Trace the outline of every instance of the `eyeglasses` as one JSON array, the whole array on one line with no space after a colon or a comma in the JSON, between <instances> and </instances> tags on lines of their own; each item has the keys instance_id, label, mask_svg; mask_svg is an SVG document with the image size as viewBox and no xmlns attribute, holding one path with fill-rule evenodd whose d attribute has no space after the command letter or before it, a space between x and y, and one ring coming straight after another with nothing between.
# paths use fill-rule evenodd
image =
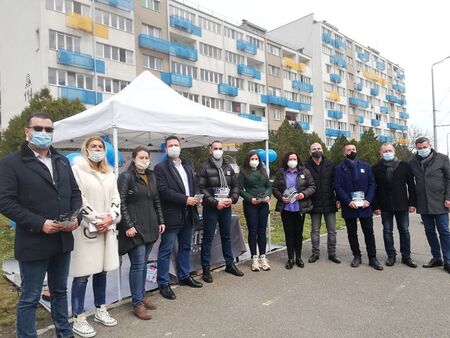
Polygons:
<instances>
[{"instance_id":1,"label":"eyeglasses","mask_svg":"<svg viewBox=\"0 0 450 338\"><path fill-rule=\"evenodd\" d=\"M28 128L32 129L37 132L43 132L41 131L45 130L45 132L49 133L53 133L54 129L53 127L48 127L36 126L32 126Z\"/></svg>"}]
</instances>

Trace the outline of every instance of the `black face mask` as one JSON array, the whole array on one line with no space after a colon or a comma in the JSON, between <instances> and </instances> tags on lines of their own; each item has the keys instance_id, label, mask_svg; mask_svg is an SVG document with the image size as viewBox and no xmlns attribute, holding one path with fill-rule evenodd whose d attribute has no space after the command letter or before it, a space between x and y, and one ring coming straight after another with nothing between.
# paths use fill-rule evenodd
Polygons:
<instances>
[{"instance_id":1,"label":"black face mask","mask_svg":"<svg viewBox=\"0 0 450 338\"><path fill-rule=\"evenodd\" d=\"M350 152L350 153L345 155L347 159L352 160L356 159L357 155L357 153L355 152Z\"/></svg>"},{"instance_id":2,"label":"black face mask","mask_svg":"<svg viewBox=\"0 0 450 338\"><path fill-rule=\"evenodd\" d=\"M312 157L317 159L322 157L323 153L322 151L315 151L311 153L311 155Z\"/></svg>"}]
</instances>

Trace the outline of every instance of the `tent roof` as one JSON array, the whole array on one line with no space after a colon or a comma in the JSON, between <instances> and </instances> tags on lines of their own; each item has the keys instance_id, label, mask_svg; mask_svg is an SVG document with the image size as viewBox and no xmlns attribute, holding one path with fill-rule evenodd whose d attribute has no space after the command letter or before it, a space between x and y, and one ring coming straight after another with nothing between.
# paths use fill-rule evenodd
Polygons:
<instances>
[{"instance_id":1,"label":"tent roof","mask_svg":"<svg viewBox=\"0 0 450 338\"><path fill-rule=\"evenodd\" d=\"M268 138L268 128L266 123L251 120L209 108L185 98L148 71L144 71L123 90L109 99L83 112L56 122L53 138L54 144L59 147L78 147L86 136L93 135L112 135L113 128L117 128L118 134L118 143L120 148L133 148L139 145L146 145L159 149L160 145L167 136L174 134L182 139L184 148L205 145L216 139L226 143L240 143L264 140Z\"/></svg>"}]
</instances>

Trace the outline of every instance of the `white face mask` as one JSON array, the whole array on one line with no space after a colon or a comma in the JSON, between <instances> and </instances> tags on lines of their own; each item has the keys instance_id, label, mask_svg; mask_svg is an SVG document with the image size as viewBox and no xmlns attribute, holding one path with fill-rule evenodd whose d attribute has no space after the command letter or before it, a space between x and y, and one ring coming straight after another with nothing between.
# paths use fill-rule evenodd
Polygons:
<instances>
[{"instance_id":1,"label":"white face mask","mask_svg":"<svg viewBox=\"0 0 450 338\"><path fill-rule=\"evenodd\" d=\"M88 159L92 161L93 162L98 163L102 161L105 157L105 152L103 151L89 151L88 149Z\"/></svg>"},{"instance_id":2,"label":"white face mask","mask_svg":"<svg viewBox=\"0 0 450 338\"><path fill-rule=\"evenodd\" d=\"M213 156L216 160L220 160L221 159L223 155L223 151L221 150L214 150L212 154L213 154Z\"/></svg>"},{"instance_id":3,"label":"white face mask","mask_svg":"<svg viewBox=\"0 0 450 338\"><path fill-rule=\"evenodd\" d=\"M180 147L176 146L175 146L168 148L167 151L168 156L172 158L178 158L180 154L181 150Z\"/></svg>"},{"instance_id":4,"label":"white face mask","mask_svg":"<svg viewBox=\"0 0 450 338\"><path fill-rule=\"evenodd\" d=\"M297 167L298 162L295 160L289 160L287 164L289 168L293 169Z\"/></svg>"},{"instance_id":5,"label":"white face mask","mask_svg":"<svg viewBox=\"0 0 450 338\"><path fill-rule=\"evenodd\" d=\"M255 169L257 168L259 164L259 160L250 160L249 163L250 167L254 168Z\"/></svg>"},{"instance_id":6,"label":"white face mask","mask_svg":"<svg viewBox=\"0 0 450 338\"><path fill-rule=\"evenodd\" d=\"M150 164L150 161L148 160L134 160L136 168L140 170L144 170L148 168Z\"/></svg>"}]
</instances>

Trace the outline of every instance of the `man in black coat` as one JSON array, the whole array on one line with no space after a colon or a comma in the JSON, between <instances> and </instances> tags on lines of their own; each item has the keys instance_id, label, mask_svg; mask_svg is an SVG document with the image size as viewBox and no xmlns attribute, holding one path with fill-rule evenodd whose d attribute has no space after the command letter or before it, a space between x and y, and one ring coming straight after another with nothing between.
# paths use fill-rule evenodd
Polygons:
<instances>
[{"instance_id":1,"label":"man in black coat","mask_svg":"<svg viewBox=\"0 0 450 338\"><path fill-rule=\"evenodd\" d=\"M413 268L418 267L411 258L409 224L409 216L408 212L415 212L416 196L414 178L408 164L395 158L395 147L390 143L384 143L380 148L380 161L372 168L376 183L376 192L373 204L374 214L381 215L383 227L383 234L385 249L388 256L386 263L387 266L393 266L396 261L396 251L394 246L393 229L393 220L395 216L400 239L400 250L402 257L402 263Z\"/></svg>"},{"instance_id":2,"label":"man in black coat","mask_svg":"<svg viewBox=\"0 0 450 338\"><path fill-rule=\"evenodd\" d=\"M340 203L336 200L336 196L333 187L333 172L335 164L323 156L323 150L320 143L313 143L310 147L310 156L305 162L305 166L313 176L316 187L315 193L311 197L313 205L313 209L310 214L311 218L311 232L312 254L309 259L309 263L314 263L319 259L320 253L320 236L321 218L324 217L327 229L327 244L328 258L333 262L339 264L340 260L336 256L336 213Z\"/></svg>"},{"instance_id":3,"label":"man in black coat","mask_svg":"<svg viewBox=\"0 0 450 338\"><path fill-rule=\"evenodd\" d=\"M158 266L157 281L161 295L168 299L175 299L176 297L169 284L169 271L170 257L176 240L178 239L177 272L180 285L186 285L196 288L202 287L202 283L195 280L190 274L190 258L193 223L199 220L196 206L200 204L201 200L193 197L200 192L195 181L195 176L193 168L187 160L180 158L180 140L175 136L168 136L165 142L166 147L167 159L156 166L154 171L156 176L157 184L166 226L166 230L161 236L161 240L158 253Z\"/></svg>"},{"instance_id":4,"label":"man in black coat","mask_svg":"<svg viewBox=\"0 0 450 338\"><path fill-rule=\"evenodd\" d=\"M231 246L231 205L237 203L239 196L239 185L238 180L232 167L223 157L223 147L221 141L213 141L210 146L209 150L210 156L203 165L198 174L200 191L204 194L203 201L203 236L201 248L201 262L203 270L203 280L208 283L214 282L210 270L211 248L217 224L219 224L222 248L222 252L225 260L226 266L225 271L237 276L243 276L243 272L238 269L234 263L234 259Z\"/></svg>"},{"instance_id":5,"label":"man in black coat","mask_svg":"<svg viewBox=\"0 0 450 338\"><path fill-rule=\"evenodd\" d=\"M7 156L0 161L0 212L8 218L16 222L16 230L14 252L19 263L21 280L21 293L17 309L17 337L36 337L36 310L40 297L45 274L48 274L48 284L51 291L51 310L58 337L72 337L73 333L68 321L68 312L66 288L70 259L70 253L73 249L73 239L72 232L78 225L75 211L80 209L82 205L81 194L74 177L68 160L51 147L53 128L53 122L46 113L36 113L28 118L25 129L26 139L20 150ZM67 218L67 222L57 222L63 218Z\"/></svg>"}]
</instances>

